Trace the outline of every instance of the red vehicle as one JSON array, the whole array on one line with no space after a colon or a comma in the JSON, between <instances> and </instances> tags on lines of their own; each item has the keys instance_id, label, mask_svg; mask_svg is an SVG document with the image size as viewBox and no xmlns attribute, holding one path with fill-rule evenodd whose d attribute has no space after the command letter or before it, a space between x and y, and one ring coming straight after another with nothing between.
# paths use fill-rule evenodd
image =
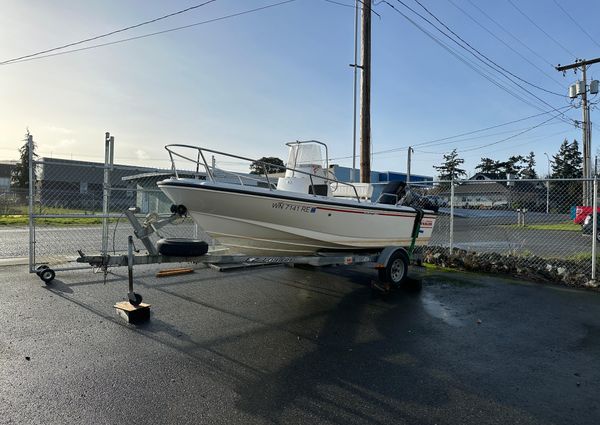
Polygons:
<instances>
[{"instance_id":1,"label":"red vehicle","mask_svg":"<svg viewBox=\"0 0 600 425\"><path fill-rule=\"evenodd\" d=\"M592 215L593 213L593 207L589 206L576 206L575 209L575 214L574 223L579 224L583 224L583 223L588 215ZM597 212L600 212L600 207L597 207Z\"/></svg>"}]
</instances>

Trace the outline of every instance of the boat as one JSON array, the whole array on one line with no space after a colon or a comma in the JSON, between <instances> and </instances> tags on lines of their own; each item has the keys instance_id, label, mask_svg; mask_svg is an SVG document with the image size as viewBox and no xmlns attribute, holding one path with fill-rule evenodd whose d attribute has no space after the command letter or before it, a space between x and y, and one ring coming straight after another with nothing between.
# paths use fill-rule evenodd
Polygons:
<instances>
[{"instance_id":1,"label":"boat","mask_svg":"<svg viewBox=\"0 0 600 425\"><path fill-rule=\"evenodd\" d=\"M158 186L175 205L182 205L201 229L232 252L248 255L277 256L313 255L330 252L356 252L377 251L389 246L410 247L416 245L426 245L431 237L436 217L435 206L414 202L417 197L408 190L403 182L390 182L376 201L364 199L352 184L338 181L329 169L327 146L320 142L311 140L286 143L290 149L287 165L281 167L280 177L276 178L269 174L275 166L239 156L191 145L171 144L165 147L171 159L174 177L158 182ZM208 155L221 155L237 161L248 161L263 172L262 176L223 170L205 161ZM179 177L178 166L182 160L192 164L195 173L194 177ZM340 198L332 195L343 185L355 196Z\"/></svg>"}]
</instances>

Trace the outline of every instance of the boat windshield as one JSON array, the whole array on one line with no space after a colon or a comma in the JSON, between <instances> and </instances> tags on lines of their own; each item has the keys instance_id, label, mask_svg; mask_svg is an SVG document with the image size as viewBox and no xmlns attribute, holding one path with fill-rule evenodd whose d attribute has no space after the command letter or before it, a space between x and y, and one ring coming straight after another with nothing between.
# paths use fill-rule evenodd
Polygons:
<instances>
[{"instance_id":1,"label":"boat windshield","mask_svg":"<svg viewBox=\"0 0 600 425\"><path fill-rule=\"evenodd\" d=\"M287 166L288 168L299 169L304 167L317 165L323 168L328 167L322 155L321 145L314 143L289 143L290 148Z\"/></svg>"}]
</instances>

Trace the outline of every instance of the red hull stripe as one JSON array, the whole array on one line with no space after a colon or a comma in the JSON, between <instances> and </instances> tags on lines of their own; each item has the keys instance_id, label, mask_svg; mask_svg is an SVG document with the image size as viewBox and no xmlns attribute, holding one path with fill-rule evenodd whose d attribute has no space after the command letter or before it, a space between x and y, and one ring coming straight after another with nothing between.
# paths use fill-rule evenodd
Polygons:
<instances>
[{"instance_id":1,"label":"red hull stripe","mask_svg":"<svg viewBox=\"0 0 600 425\"><path fill-rule=\"evenodd\" d=\"M399 217L414 217L414 214L403 214L385 213L377 211L378 212L372 211L364 211L350 210L331 208L317 206L316 208L319 210L339 212L348 213L362 214L373 215L394 216Z\"/></svg>"}]
</instances>

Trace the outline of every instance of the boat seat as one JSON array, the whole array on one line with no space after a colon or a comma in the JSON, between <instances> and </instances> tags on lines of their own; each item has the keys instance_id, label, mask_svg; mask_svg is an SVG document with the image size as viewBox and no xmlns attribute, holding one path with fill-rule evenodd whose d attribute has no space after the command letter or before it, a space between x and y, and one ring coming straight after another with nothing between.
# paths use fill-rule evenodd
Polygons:
<instances>
[{"instance_id":1,"label":"boat seat","mask_svg":"<svg viewBox=\"0 0 600 425\"><path fill-rule=\"evenodd\" d=\"M394 205L405 195L406 191L406 183L402 181L390 181L383 187L382 192L377 199L375 203Z\"/></svg>"}]
</instances>

